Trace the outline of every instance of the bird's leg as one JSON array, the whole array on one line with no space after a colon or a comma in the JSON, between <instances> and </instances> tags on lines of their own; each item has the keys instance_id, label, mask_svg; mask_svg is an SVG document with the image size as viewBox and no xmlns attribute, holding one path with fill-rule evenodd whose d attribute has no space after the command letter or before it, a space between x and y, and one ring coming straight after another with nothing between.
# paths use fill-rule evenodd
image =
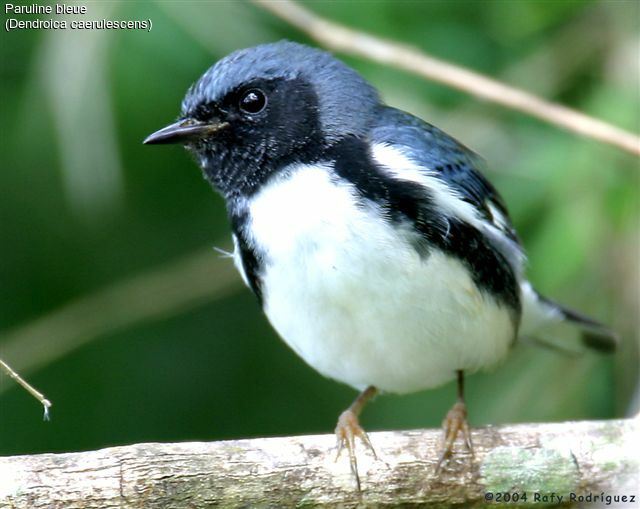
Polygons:
<instances>
[{"instance_id":1,"label":"bird's leg","mask_svg":"<svg viewBox=\"0 0 640 509\"><path fill-rule=\"evenodd\" d=\"M355 438L359 437L366 446L372 451L373 455L377 458L375 451L366 433L359 424L358 418L363 408L370 399L377 394L378 390L374 386L370 386L361 393L348 408L339 417L335 432L338 440L338 452L336 458L336 462L339 457L343 449L347 449L349 456L351 470L355 477L357 485L358 491L361 489L356 456L355 453Z\"/></svg>"},{"instance_id":2,"label":"bird's leg","mask_svg":"<svg viewBox=\"0 0 640 509\"><path fill-rule=\"evenodd\" d=\"M436 467L436 473L440 472L444 461L451 456L453 449L453 445L460 431L462 431L467 448L473 456L473 449L469 427L467 421L467 412L466 405L464 401L464 374L462 370L457 370L457 401L448 413L443 422L444 436L444 442L442 452Z\"/></svg>"}]
</instances>

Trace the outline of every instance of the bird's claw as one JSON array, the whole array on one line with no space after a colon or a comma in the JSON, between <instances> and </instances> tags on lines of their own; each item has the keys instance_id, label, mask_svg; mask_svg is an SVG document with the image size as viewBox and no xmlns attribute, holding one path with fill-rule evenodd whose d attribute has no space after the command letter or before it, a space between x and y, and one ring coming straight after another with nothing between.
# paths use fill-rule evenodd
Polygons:
<instances>
[{"instance_id":1,"label":"bird's claw","mask_svg":"<svg viewBox=\"0 0 640 509\"><path fill-rule=\"evenodd\" d=\"M471 439L470 430L467 421L467 410L464 401L458 401L447 414L443 422L444 437L444 441L441 454L436 467L436 475L441 472L443 464L451 455L453 451L453 446L458 435L462 432L466 447L473 456L473 447Z\"/></svg>"},{"instance_id":2,"label":"bird's claw","mask_svg":"<svg viewBox=\"0 0 640 509\"><path fill-rule=\"evenodd\" d=\"M352 410L348 409L342 413L339 417L335 432L337 439L337 449L336 462L345 448L348 452L351 470L356 480L357 488L361 492L361 485L358 470L357 458L355 452L355 438L358 437L372 453L375 459L377 459L376 453L367 434L360 425L356 414Z\"/></svg>"}]
</instances>

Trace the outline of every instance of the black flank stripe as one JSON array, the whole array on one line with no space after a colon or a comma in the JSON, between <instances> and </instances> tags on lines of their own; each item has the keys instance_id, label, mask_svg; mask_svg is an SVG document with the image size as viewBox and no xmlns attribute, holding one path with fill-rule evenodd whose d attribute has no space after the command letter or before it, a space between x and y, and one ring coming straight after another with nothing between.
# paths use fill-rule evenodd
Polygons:
<instances>
[{"instance_id":1,"label":"black flank stripe","mask_svg":"<svg viewBox=\"0 0 640 509\"><path fill-rule=\"evenodd\" d=\"M244 211L231 214L231 218L232 228L238 240L238 246L240 253L241 262L250 287L256 296L261 306L263 305L262 281L260 276L262 265L262 261L257 251L247 242L245 232L245 226L248 220L248 212Z\"/></svg>"},{"instance_id":2,"label":"black flank stripe","mask_svg":"<svg viewBox=\"0 0 640 509\"><path fill-rule=\"evenodd\" d=\"M436 248L462 261L471 273L472 279L481 292L485 292L510 309L515 322L519 321L521 307L518 281L510 265L501 253L494 248L481 232L471 225L454 217L445 217L438 211L428 190L416 183L395 179L384 172L375 162L369 150L367 142L359 138L348 137L332 147L328 160L335 160L335 171L339 176L348 180L354 185L364 198L372 201L381 206L388 220L396 223L408 221L419 235L420 241L414 244L421 255L428 256L430 249Z\"/></svg>"}]
</instances>

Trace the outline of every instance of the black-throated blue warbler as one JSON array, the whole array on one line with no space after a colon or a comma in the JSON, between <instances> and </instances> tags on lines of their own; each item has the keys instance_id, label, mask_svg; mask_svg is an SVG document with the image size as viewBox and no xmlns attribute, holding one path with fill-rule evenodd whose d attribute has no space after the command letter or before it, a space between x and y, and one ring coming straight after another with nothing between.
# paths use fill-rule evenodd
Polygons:
<instances>
[{"instance_id":1,"label":"black-throated blue warbler","mask_svg":"<svg viewBox=\"0 0 640 509\"><path fill-rule=\"evenodd\" d=\"M206 179L224 197L233 232L235 264L246 284L253 290L272 325L291 348L320 373L363 391L339 419L336 431L341 448L347 448L357 478L354 437L369 442L357 419L363 405L378 391L405 393L434 387L458 378L458 400L445 419L445 441L438 468L447 457L460 430L471 447L463 395L463 375L492 365L505 357L518 337L533 336L545 339L561 339L603 350L613 350L616 337L606 328L539 295L524 276L525 256L502 199L479 170L482 160L452 137L414 116L385 105L374 88L356 72L324 51L284 41L237 51L216 63L187 92L178 121L146 138L148 144L181 143L196 157Z\"/></svg>"}]
</instances>

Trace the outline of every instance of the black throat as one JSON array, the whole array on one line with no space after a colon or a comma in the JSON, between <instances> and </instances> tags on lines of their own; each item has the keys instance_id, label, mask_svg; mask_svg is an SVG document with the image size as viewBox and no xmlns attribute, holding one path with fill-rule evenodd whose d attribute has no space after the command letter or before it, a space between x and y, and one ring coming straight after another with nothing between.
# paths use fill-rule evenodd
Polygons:
<instances>
[{"instance_id":1,"label":"black throat","mask_svg":"<svg viewBox=\"0 0 640 509\"><path fill-rule=\"evenodd\" d=\"M311 85L300 79L285 80L259 80L248 86L263 89L270 99L265 112L254 117L244 115L237 109L235 93L231 92L226 100L228 104L218 106L225 113L223 118L230 126L211 140L206 140L191 148L200 163L205 178L231 203L241 198L248 198L261 188L273 175L293 163L307 163L317 161L326 147L318 114L318 99Z\"/></svg>"}]
</instances>

